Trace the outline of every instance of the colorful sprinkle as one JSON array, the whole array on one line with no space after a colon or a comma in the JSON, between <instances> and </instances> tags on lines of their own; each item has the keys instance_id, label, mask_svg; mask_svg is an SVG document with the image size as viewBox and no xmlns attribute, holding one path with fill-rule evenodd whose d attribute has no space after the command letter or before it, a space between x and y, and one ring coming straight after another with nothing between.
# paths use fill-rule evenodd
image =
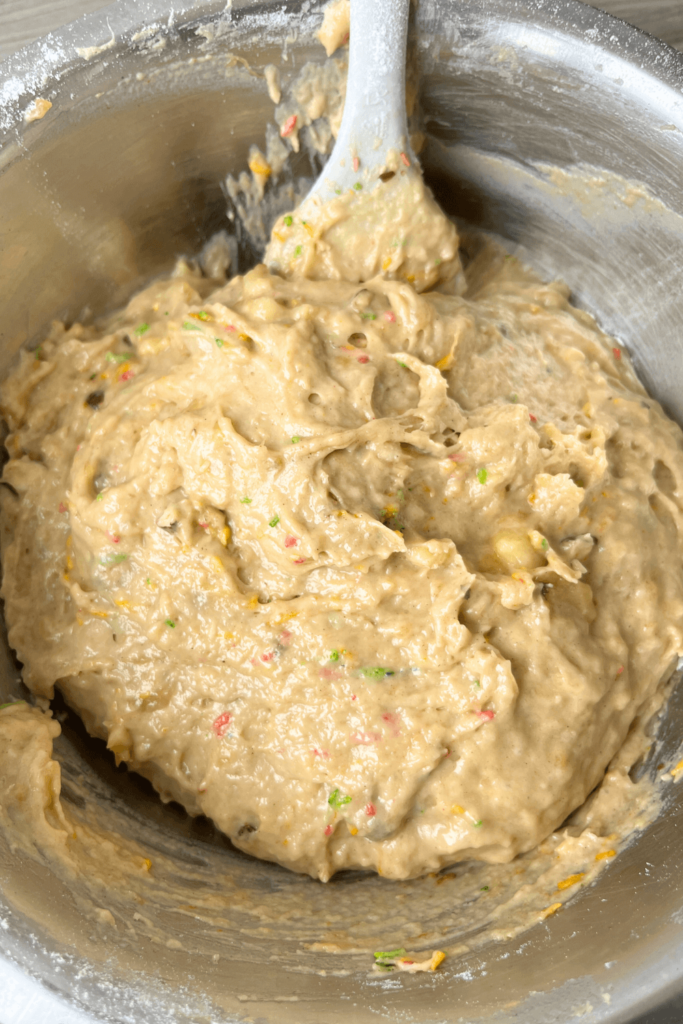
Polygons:
<instances>
[{"instance_id":1,"label":"colorful sprinkle","mask_svg":"<svg viewBox=\"0 0 683 1024\"><path fill-rule=\"evenodd\" d=\"M339 789L335 788L330 795L328 799L328 804L333 808L337 809L352 802L352 797L348 795L342 796Z\"/></svg>"},{"instance_id":2,"label":"colorful sprinkle","mask_svg":"<svg viewBox=\"0 0 683 1024\"><path fill-rule=\"evenodd\" d=\"M357 361L361 364L365 365L369 362L369 358L370 357L365 354L361 354L357 356Z\"/></svg>"},{"instance_id":3,"label":"colorful sprinkle","mask_svg":"<svg viewBox=\"0 0 683 1024\"><path fill-rule=\"evenodd\" d=\"M382 679L386 676L390 676L394 674L394 672L383 667L375 666L377 667L363 667L358 670L365 678L372 679Z\"/></svg>"},{"instance_id":4,"label":"colorful sprinkle","mask_svg":"<svg viewBox=\"0 0 683 1024\"><path fill-rule=\"evenodd\" d=\"M109 351L106 355L106 362L124 363L128 360L129 356L126 354L120 354Z\"/></svg>"},{"instance_id":5,"label":"colorful sprinkle","mask_svg":"<svg viewBox=\"0 0 683 1024\"><path fill-rule=\"evenodd\" d=\"M585 872L581 872L570 876L557 884L557 889L564 890L577 884L585 877Z\"/></svg>"},{"instance_id":6,"label":"colorful sprinkle","mask_svg":"<svg viewBox=\"0 0 683 1024\"><path fill-rule=\"evenodd\" d=\"M488 477L488 470L484 467L482 467L477 470L477 479L480 485L485 485L487 481Z\"/></svg>"},{"instance_id":7,"label":"colorful sprinkle","mask_svg":"<svg viewBox=\"0 0 683 1024\"><path fill-rule=\"evenodd\" d=\"M481 710L477 712L479 717L487 721L492 721L495 717L495 712L491 710Z\"/></svg>"},{"instance_id":8,"label":"colorful sprinkle","mask_svg":"<svg viewBox=\"0 0 683 1024\"><path fill-rule=\"evenodd\" d=\"M223 712L213 721L212 728L213 732L221 739L226 733L233 717L227 712Z\"/></svg>"},{"instance_id":9,"label":"colorful sprinkle","mask_svg":"<svg viewBox=\"0 0 683 1024\"><path fill-rule=\"evenodd\" d=\"M103 565L117 564L122 562L126 560L128 556L122 553L120 554L111 554L100 560L100 564Z\"/></svg>"},{"instance_id":10,"label":"colorful sprinkle","mask_svg":"<svg viewBox=\"0 0 683 1024\"><path fill-rule=\"evenodd\" d=\"M363 186L361 182L356 182L353 186L354 190L358 191L362 190Z\"/></svg>"},{"instance_id":11,"label":"colorful sprinkle","mask_svg":"<svg viewBox=\"0 0 683 1024\"><path fill-rule=\"evenodd\" d=\"M183 329L187 330L196 331L201 331L202 329L200 325L186 321L182 325Z\"/></svg>"},{"instance_id":12,"label":"colorful sprinkle","mask_svg":"<svg viewBox=\"0 0 683 1024\"><path fill-rule=\"evenodd\" d=\"M482 826L483 822L481 819L472 823L474 828L478 828Z\"/></svg>"},{"instance_id":13,"label":"colorful sprinkle","mask_svg":"<svg viewBox=\"0 0 683 1024\"><path fill-rule=\"evenodd\" d=\"M280 133L282 138L289 136L294 130L297 124L298 117L295 113L285 120Z\"/></svg>"},{"instance_id":14,"label":"colorful sprinkle","mask_svg":"<svg viewBox=\"0 0 683 1024\"><path fill-rule=\"evenodd\" d=\"M546 538L543 538L541 542L541 547L543 551L547 551L549 547L549 544Z\"/></svg>"},{"instance_id":15,"label":"colorful sprinkle","mask_svg":"<svg viewBox=\"0 0 683 1024\"><path fill-rule=\"evenodd\" d=\"M602 853L597 854L595 860L600 861L614 857L618 854L616 850L611 849L611 850L600 852Z\"/></svg>"},{"instance_id":16,"label":"colorful sprinkle","mask_svg":"<svg viewBox=\"0 0 683 1024\"><path fill-rule=\"evenodd\" d=\"M354 173L358 171L360 164L360 160L358 156L354 156L352 161L352 165Z\"/></svg>"},{"instance_id":17,"label":"colorful sprinkle","mask_svg":"<svg viewBox=\"0 0 683 1024\"><path fill-rule=\"evenodd\" d=\"M333 832L333 828L331 824L326 826L324 830L324 834L327 836L331 835Z\"/></svg>"},{"instance_id":18,"label":"colorful sprinkle","mask_svg":"<svg viewBox=\"0 0 683 1024\"><path fill-rule=\"evenodd\" d=\"M622 353L620 349L616 347L613 347L612 350L613 355L616 360L621 360L622 357Z\"/></svg>"},{"instance_id":19,"label":"colorful sprinkle","mask_svg":"<svg viewBox=\"0 0 683 1024\"><path fill-rule=\"evenodd\" d=\"M529 413L529 418L531 422L535 423L537 422L537 418L533 413Z\"/></svg>"},{"instance_id":20,"label":"colorful sprinkle","mask_svg":"<svg viewBox=\"0 0 683 1024\"><path fill-rule=\"evenodd\" d=\"M284 222L285 226L290 227L291 227L293 223L293 219L291 215L286 215L284 218Z\"/></svg>"},{"instance_id":21,"label":"colorful sprinkle","mask_svg":"<svg viewBox=\"0 0 683 1024\"><path fill-rule=\"evenodd\" d=\"M241 503L248 505L252 503L252 499L246 496L245 496L240 499Z\"/></svg>"},{"instance_id":22,"label":"colorful sprinkle","mask_svg":"<svg viewBox=\"0 0 683 1024\"><path fill-rule=\"evenodd\" d=\"M60 502L58 510L60 514L66 513L68 510L68 506L62 502ZM100 496L98 494L98 500Z\"/></svg>"},{"instance_id":23,"label":"colorful sprinkle","mask_svg":"<svg viewBox=\"0 0 683 1024\"><path fill-rule=\"evenodd\" d=\"M368 803L365 808L365 812L366 816L371 817L376 816L376 809L373 803Z\"/></svg>"},{"instance_id":24,"label":"colorful sprinkle","mask_svg":"<svg viewBox=\"0 0 683 1024\"><path fill-rule=\"evenodd\" d=\"M329 656L329 660L333 662L338 662L340 657L340 654L338 650L332 650Z\"/></svg>"},{"instance_id":25,"label":"colorful sprinkle","mask_svg":"<svg viewBox=\"0 0 683 1024\"><path fill-rule=\"evenodd\" d=\"M291 535L285 536L284 545L287 549L295 546L298 544L298 538Z\"/></svg>"},{"instance_id":26,"label":"colorful sprinkle","mask_svg":"<svg viewBox=\"0 0 683 1024\"><path fill-rule=\"evenodd\" d=\"M300 557L298 558L293 560L293 564L303 564L308 560L304 557Z\"/></svg>"},{"instance_id":27,"label":"colorful sprinkle","mask_svg":"<svg viewBox=\"0 0 683 1024\"><path fill-rule=\"evenodd\" d=\"M303 249L302 245L297 245L294 251L294 253L295 257L299 257L302 255Z\"/></svg>"},{"instance_id":28,"label":"colorful sprinkle","mask_svg":"<svg viewBox=\"0 0 683 1024\"><path fill-rule=\"evenodd\" d=\"M267 663L273 660L274 656L274 652L270 651L272 652L267 652L261 655L261 661Z\"/></svg>"},{"instance_id":29,"label":"colorful sprinkle","mask_svg":"<svg viewBox=\"0 0 683 1024\"><path fill-rule=\"evenodd\" d=\"M396 323L396 318L395 314L391 311L385 311L384 318L390 323Z\"/></svg>"},{"instance_id":30,"label":"colorful sprinkle","mask_svg":"<svg viewBox=\"0 0 683 1024\"><path fill-rule=\"evenodd\" d=\"M395 950L389 951L380 951L373 954L376 960L394 959L399 956L403 956L406 952L405 948L400 948Z\"/></svg>"},{"instance_id":31,"label":"colorful sprinkle","mask_svg":"<svg viewBox=\"0 0 683 1024\"><path fill-rule=\"evenodd\" d=\"M402 161L406 167L410 167L410 161L408 157L405 152L401 152L400 156Z\"/></svg>"},{"instance_id":32,"label":"colorful sprinkle","mask_svg":"<svg viewBox=\"0 0 683 1024\"><path fill-rule=\"evenodd\" d=\"M143 334L149 330L149 323L144 322L138 326L135 330L135 334L139 336Z\"/></svg>"},{"instance_id":33,"label":"colorful sprinkle","mask_svg":"<svg viewBox=\"0 0 683 1024\"><path fill-rule=\"evenodd\" d=\"M294 444L298 443L301 439L300 435L295 435L290 438L291 443Z\"/></svg>"},{"instance_id":34,"label":"colorful sprinkle","mask_svg":"<svg viewBox=\"0 0 683 1024\"><path fill-rule=\"evenodd\" d=\"M280 517L276 515L269 522L269 526L272 528L276 528L280 521Z\"/></svg>"},{"instance_id":35,"label":"colorful sprinkle","mask_svg":"<svg viewBox=\"0 0 683 1024\"><path fill-rule=\"evenodd\" d=\"M175 628L176 625L174 621L170 619L166 619L168 620L165 620L165 624L170 628Z\"/></svg>"},{"instance_id":36,"label":"colorful sprinkle","mask_svg":"<svg viewBox=\"0 0 683 1024\"><path fill-rule=\"evenodd\" d=\"M224 345L224 340L217 337L215 337L214 340L217 346L217 347L222 348Z\"/></svg>"}]
</instances>

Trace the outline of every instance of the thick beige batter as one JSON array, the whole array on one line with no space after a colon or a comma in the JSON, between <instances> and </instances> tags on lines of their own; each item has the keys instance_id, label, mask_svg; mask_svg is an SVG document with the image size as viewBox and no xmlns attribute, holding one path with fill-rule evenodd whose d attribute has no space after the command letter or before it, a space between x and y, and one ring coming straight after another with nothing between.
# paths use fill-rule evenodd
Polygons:
<instances>
[{"instance_id":1,"label":"thick beige batter","mask_svg":"<svg viewBox=\"0 0 683 1024\"><path fill-rule=\"evenodd\" d=\"M220 287L187 271L150 287L99 329L57 326L37 353L25 353L2 389L2 407L11 429L3 499L4 594L11 639L33 693L49 698L55 685L118 756L152 779L162 796L209 815L243 850L324 879L343 867L366 866L394 879L414 876L466 858L503 862L537 845L585 800L683 652L680 497L683 478L682 434L640 387L622 350L569 304L564 286L541 284L514 260L486 248L469 263L465 295L417 291L398 265L363 283L300 277L295 266L280 266L287 279L260 266ZM411 246L415 211L407 205L393 222L397 244ZM455 250L445 277L450 293L463 287ZM300 231L296 212L275 229Z\"/></svg>"}]
</instances>

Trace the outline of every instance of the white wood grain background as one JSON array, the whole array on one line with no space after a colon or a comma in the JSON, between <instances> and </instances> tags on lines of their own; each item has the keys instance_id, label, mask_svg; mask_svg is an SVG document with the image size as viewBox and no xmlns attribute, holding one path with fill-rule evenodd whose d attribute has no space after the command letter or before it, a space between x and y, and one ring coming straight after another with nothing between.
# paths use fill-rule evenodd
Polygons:
<instances>
[{"instance_id":1,"label":"white wood grain background","mask_svg":"<svg viewBox=\"0 0 683 1024\"><path fill-rule=\"evenodd\" d=\"M21 46L58 27L84 14L106 7L111 0L0 0L0 60ZM591 4L624 19L683 50L683 0L586 0Z\"/></svg>"}]
</instances>

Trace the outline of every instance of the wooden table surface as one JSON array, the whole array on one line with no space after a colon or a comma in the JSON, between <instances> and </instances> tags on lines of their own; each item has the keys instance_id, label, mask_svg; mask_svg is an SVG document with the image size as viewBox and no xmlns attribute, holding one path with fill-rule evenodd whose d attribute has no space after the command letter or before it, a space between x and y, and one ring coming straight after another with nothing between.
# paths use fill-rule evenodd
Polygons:
<instances>
[{"instance_id":1,"label":"wooden table surface","mask_svg":"<svg viewBox=\"0 0 683 1024\"><path fill-rule=\"evenodd\" d=\"M83 14L90 13L107 6L110 0L0 0L0 60L19 47ZM593 5L624 19L683 50L683 0L586 0ZM169 10L173 1L169 0Z\"/></svg>"}]
</instances>

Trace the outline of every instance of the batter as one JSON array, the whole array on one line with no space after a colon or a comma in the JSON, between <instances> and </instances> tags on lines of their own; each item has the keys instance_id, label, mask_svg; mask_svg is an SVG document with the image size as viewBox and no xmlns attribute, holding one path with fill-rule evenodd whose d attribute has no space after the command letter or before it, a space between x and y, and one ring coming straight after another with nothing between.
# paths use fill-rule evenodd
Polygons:
<instances>
[{"instance_id":1,"label":"batter","mask_svg":"<svg viewBox=\"0 0 683 1024\"><path fill-rule=\"evenodd\" d=\"M501 864L536 846L586 800L683 653L682 434L639 385L621 348L571 305L564 285L541 283L515 260L486 246L470 255L464 280L453 226L439 238L439 256L415 232L422 221L411 202L394 211L395 264L363 280L346 279L334 260L319 271L329 224L307 228L297 211L279 220L266 264L223 284L181 266L173 278L155 283L98 328L56 326L37 352L25 352L2 388L2 411L10 426L2 502L3 595L11 645L24 665L24 681L38 698L50 699L56 686L119 759L151 779L162 797L209 816L242 850L324 880L342 868L365 867L399 880L470 858ZM416 182L408 168L383 186L393 197ZM366 263L367 240L347 237L345 255ZM414 267L421 244L431 266Z\"/></svg>"}]
</instances>

